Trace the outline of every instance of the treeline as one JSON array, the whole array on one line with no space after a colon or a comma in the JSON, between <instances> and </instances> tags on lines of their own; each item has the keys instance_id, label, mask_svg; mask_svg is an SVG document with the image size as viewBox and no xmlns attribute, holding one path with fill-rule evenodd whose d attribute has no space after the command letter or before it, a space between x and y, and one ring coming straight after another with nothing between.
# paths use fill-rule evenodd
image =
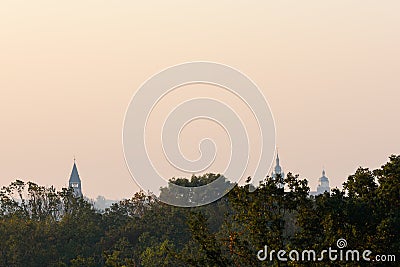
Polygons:
<instances>
[{"instance_id":1,"label":"treeline","mask_svg":"<svg viewBox=\"0 0 400 267\"><path fill-rule=\"evenodd\" d=\"M389 162L377 170L360 168L343 183L343 190L336 189L316 197L309 196L308 181L290 173L276 180L267 177L255 192L249 193L249 185L237 186L221 199L211 204L196 208L180 208L160 203L154 196L139 192L130 199L115 204L104 212L96 211L92 205L82 198L75 198L70 189L56 190L52 187L45 187L29 182L16 181L0 190L0 266L361 266L362 262L329 261L325 258L322 262L302 261L260 261L256 253L267 245L269 250L310 250L321 251L330 247L336 247L336 241L340 238L346 239L348 249L372 250L370 266L379 265L374 259L376 254L397 255L396 261L400 261L400 156L391 156ZM196 186L216 180L220 175L208 174L190 179L177 179L170 182L186 186ZM397 266L395 262L385 262L382 266ZM287 187L284 191L278 184L283 181ZM168 188L164 188L163 193L168 195Z\"/></svg>"}]
</instances>

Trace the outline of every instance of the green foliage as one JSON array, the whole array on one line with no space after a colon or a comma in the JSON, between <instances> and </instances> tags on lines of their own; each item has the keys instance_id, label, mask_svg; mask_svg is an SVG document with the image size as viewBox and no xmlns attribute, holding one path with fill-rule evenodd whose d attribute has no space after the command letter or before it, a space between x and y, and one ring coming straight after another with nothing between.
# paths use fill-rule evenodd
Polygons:
<instances>
[{"instance_id":1,"label":"green foliage","mask_svg":"<svg viewBox=\"0 0 400 267\"><path fill-rule=\"evenodd\" d=\"M142 252L141 257L141 264L146 267L174 266L184 266L177 258L176 254L174 251L175 247L173 243L167 239L148 247Z\"/></svg>"},{"instance_id":2,"label":"green foliage","mask_svg":"<svg viewBox=\"0 0 400 267\"><path fill-rule=\"evenodd\" d=\"M261 262L256 258L257 251L267 245L271 250L312 249L317 251L336 246L336 239L345 238L350 248L361 250L368 249L377 254L394 254L399 257L400 243L400 156L391 156L389 162L376 170L360 168L343 183L343 188L314 197L309 195L309 188L306 180L290 173L285 177L274 179L267 177L254 192L249 193L249 185L235 187L224 197L208 205L195 208L180 208L163 204L154 195L138 192L132 198L116 203L104 212L97 211L85 199L74 197L71 190L65 188L59 191L30 182L16 181L0 189L0 266L191 266L286 266L280 262ZM172 179L171 183L187 187L193 187L211 183L221 175L207 174L202 176L193 176L190 180L182 178ZM176 196L176 187L162 188L163 197ZM291 266L312 266L311 262L287 262ZM217 186L227 187L234 186L222 178ZM205 196L192 195L190 201L202 201ZM358 264L338 262L337 266L358 266ZM326 261L314 266L329 266L331 262ZM281 182L285 182L285 190L279 186ZM387 261L384 266L391 266ZM208 193L216 194L218 190Z\"/></svg>"}]
</instances>

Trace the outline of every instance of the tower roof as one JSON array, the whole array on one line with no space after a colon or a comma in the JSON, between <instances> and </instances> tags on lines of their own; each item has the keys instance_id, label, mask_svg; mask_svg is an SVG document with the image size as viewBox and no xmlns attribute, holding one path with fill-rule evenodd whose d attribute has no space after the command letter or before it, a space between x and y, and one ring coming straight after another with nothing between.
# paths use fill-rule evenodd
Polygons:
<instances>
[{"instance_id":1,"label":"tower roof","mask_svg":"<svg viewBox=\"0 0 400 267\"><path fill-rule=\"evenodd\" d=\"M78 172L75 161L73 167L71 174L69 182L72 183L79 183L81 182Z\"/></svg>"},{"instance_id":2,"label":"tower roof","mask_svg":"<svg viewBox=\"0 0 400 267\"><path fill-rule=\"evenodd\" d=\"M281 173L281 169L282 171L280 164L279 155L277 151L276 161L275 172L277 173Z\"/></svg>"},{"instance_id":3,"label":"tower roof","mask_svg":"<svg viewBox=\"0 0 400 267\"><path fill-rule=\"evenodd\" d=\"M320 181L329 181L327 177L325 175L325 170L323 169L322 173L322 177L319 178Z\"/></svg>"}]
</instances>

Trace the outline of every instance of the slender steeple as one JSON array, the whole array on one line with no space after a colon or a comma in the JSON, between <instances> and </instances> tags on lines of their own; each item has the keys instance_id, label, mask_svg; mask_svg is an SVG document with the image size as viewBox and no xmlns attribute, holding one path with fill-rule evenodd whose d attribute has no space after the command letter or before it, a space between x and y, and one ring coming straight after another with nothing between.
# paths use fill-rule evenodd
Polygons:
<instances>
[{"instance_id":1,"label":"slender steeple","mask_svg":"<svg viewBox=\"0 0 400 267\"><path fill-rule=\"evenodd\" d=\"M277 153L276 160L275 173L280 174L282 171L282 169L280 165L280 161L278 151Z\"/></svg>"},{"instance_id":2,"label":"slender steeple","mask_svg":"<svg viewBox=\"0 0 400 267\"><path fill-rule=\"evenodd\" d=\"M83 195L82 193L81 182L77 168L75 158L74 159L74 163L70 177L69 182L69 187L72 188L73 188L74 194L77 197L82 197Z\"/></svg>"},{"instance_id":3,"label":"slender steeple","mask_svg":"<svg viewBox=\"0 0 400 267\"><path fill-rule=\"evenodd\" d=\"M280 178L283 179L285 178L284 173L280 165L280 161L278 151L277 153L276 160L276 164L274 170L272 174L272 178L277 180L278 174ZM280 188L283 188L285 184L281 183L279 185Z\"/></svg>"}]
</instances>

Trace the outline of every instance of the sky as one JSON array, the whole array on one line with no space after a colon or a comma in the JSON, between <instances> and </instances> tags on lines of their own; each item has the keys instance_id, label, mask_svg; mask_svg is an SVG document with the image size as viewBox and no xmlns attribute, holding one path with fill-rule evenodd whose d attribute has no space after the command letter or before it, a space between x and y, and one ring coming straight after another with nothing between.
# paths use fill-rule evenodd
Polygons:
<instances>
[{"instance_id":1,"label":"sky","mask_svg":"<svg viewBox=\"0 0 400 267\"><path fill-rule=\"evenodd\" d=\"M132 196L138 187L131 177L125 163L122 145L122 129L125 113L133 95L143 82L161 70L179 63L202 60L222 63L240 70L256 83L267 99L274 117L281 164L285 172L290 171L308 179L314 191L324 166L332 187L340 186L359 166L377 168L384 164L391 154L400 154L400 104L400 28L400 1L361 1L349 0L327 1L310 0L302 1L154 1L42 1L3 0L0 4L0 184L5 185L16 179L29 180L45 185L66 186L75 156L82 181L83 193L91 198L101 195L114 200ZM222 152L228 150L223 140L226 135L218 126L198 121L182 133L183 151L188 157L196 158L198 140L208 134L222 142ZM186 92L183 87L161 105L159 118L156 114L152 123L156 126L164 112L186 97L193 97L196 92L189 87ZM211 86L203 91L234 103L238 100ZM166 164L153 142L155 162L162 168ZM209 171L219 171L227 157L221 152L221 158ZM246 116L246 110L237 103L236 107Z\"/></svg>"}]
</instances>

